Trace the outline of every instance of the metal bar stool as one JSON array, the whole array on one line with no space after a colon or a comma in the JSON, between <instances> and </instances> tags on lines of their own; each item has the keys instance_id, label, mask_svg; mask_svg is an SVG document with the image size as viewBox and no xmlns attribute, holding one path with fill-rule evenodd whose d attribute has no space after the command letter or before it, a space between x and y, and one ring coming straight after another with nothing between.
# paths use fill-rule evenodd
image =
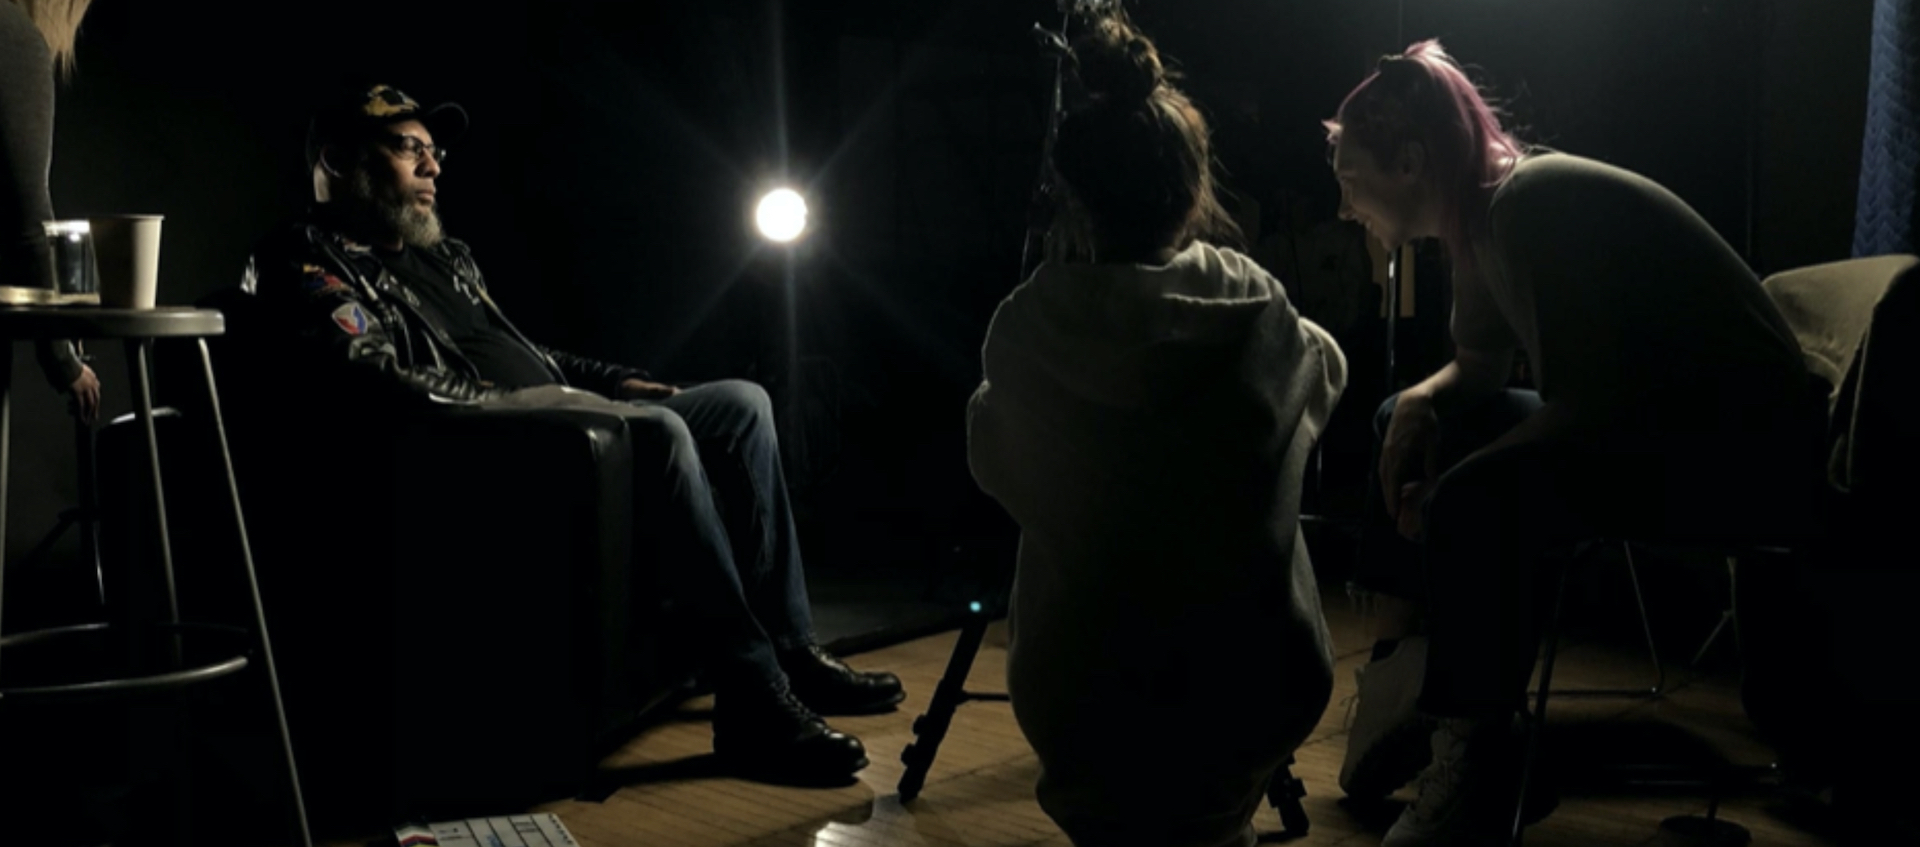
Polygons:
<instances>
[{"instance_id":1,"label":"metal bar stool","mask_svg":"<svg viewBox=\"0 0 1920 847\"><path fill-rule=\"evenodd\" d=\"M155 512L159 557L166 587L167 621L158 628L167 634L168 661L164 670L123 675L96 674L81 682L0 688L0 703L54 702L133 695L171 690L231 675L251 665L247 649L216 659L185 663L182 638L218 633L222 628L184 622L180 618L155 429L149 364L156 339L195 339L205 375L212 417L250 595L255 646L269 685L302 845L311 847L312 841L252 557L205 338L224 333L224 317L219 311L186 308L128 309L26 307L0 309L0 585L3 589L7 462L10 448L10 394L14 342L48 339L114 339L125 343L137 416L143 430ZM104 632L108 624L86 624L0 636L0 651L75 641Z\"/></svg>"}]
</instances>

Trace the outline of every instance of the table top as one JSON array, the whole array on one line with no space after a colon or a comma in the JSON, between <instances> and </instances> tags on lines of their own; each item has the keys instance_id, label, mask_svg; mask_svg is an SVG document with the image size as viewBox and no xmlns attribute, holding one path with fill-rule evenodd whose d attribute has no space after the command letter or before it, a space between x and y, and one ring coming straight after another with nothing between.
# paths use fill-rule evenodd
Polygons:
<instances>
[{"instance_id":1,"label":"table top","mask_svg":"<svg viewBox=\"0 0 1920 847\"><path fill-rule=\"evenodd\" d=\"M222 335L225 329L224 316L217 310L182 307L163 307L147 310L104 308L87 306L29 307L0 307L0 338L14 341L80 339L191 338Z\"/></svg>"}]
</instances>

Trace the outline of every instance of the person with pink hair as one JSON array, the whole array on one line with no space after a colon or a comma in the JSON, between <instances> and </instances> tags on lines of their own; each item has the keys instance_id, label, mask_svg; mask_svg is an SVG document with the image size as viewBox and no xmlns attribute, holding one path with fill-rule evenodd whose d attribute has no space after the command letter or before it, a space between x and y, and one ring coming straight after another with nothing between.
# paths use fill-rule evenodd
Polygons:
<instances>
[{"instance_id":1,"label":"person with pink hair","mask_svg":"<svg viewBox=\"0 0 1920 847\"><path fill-rule=\"evenodd\" d=\"M1362 667L1341 788L1355 799L1381 798L1420 774L1417 798L1382 842L1390 847L1464 844L1504 837L1513 824L1520 757L1516 721L1537 651L1546 554L1597 538L1718 541L1764 537L1804 509L1813 405L1800 347L1743 259L1685 202L1646 177L1590 159L1529 147L1508 133L1475 84L1435 40L1383 59L1327 123L1345 219L1357 222L1389 250L1423 237L1441 240L1451 265L1453 361L1385 402L1376 417L1378 460L1355 589L1375 608L1373 661ZM1517 351L1525 353L1538 392L1507 388Z\"/></svg>"}]
</instances>

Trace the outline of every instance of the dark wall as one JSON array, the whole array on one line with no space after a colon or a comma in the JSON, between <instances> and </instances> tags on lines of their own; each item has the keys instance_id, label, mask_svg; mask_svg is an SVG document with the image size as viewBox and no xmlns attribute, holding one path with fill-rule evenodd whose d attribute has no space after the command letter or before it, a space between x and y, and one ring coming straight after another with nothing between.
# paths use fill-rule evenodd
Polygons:
<instances>
[{"instance_id":1,"label":"dark wall","mask_svg":"<svg viewBox=\"0 0 1920 847\"><path fill-rule=\"evenodd\" d=\"M1765 53L1764 123L1761 137L1762 167L1756 213L1759 250L1755 268L1763 273L1850 258L1865 124L1872 0L1771 0Z\"/></svg>"},{"instance_id":2,"label":"dark wall","mask_svg":"<svg viewBox=\"0 0 1920 847\"><path fill-rule=\"evenodd\" d=\"M79 75L61 92L53 183L59 213L164 212L161 300L181 304L236 281L250 244L308 193L300 151L305 115L314 93L346 74L384 76L422 100L458 99L474 118L440 180L448 229L472 243L499 299L530 334L559 346L653 368L670 380L752 375L791 401L787 436L815 545L831 556L914 560L941 539L994 519L965 473L961 408L977 376L978 344L995 303L1017 283L1025 207L1036 173L1050 68L1036 57L1029 26L1058 23L1052 0L654 3L577 0L459 4L357 0L162 4L99 0L81 36ZM1555 0L1450 0L1289 3L1208 0L1133 3L1215 122L1230 189L1263 206L1270 229L1282 196L1302 197L1311 216L1331 218L1334 195L1319 124L1377 57L1416 37L1440 36L1505 96L1530 139L1635 168L1675 188L1728 237L1764 270L1843 256L1851 222L1864 86L1867 0ZM56 401L20 363L8 551L23 552L72 498L70 438ZM781 180L810 190L819 231L791 256L758 246L747 226L752 197ZM790 392L785 316L792 291L807 391ZM127 409L125 371L115 350L100 349L110 413ZM289 383L224 387L227 392L300 390Z\"/></svg>"}]
</instances>

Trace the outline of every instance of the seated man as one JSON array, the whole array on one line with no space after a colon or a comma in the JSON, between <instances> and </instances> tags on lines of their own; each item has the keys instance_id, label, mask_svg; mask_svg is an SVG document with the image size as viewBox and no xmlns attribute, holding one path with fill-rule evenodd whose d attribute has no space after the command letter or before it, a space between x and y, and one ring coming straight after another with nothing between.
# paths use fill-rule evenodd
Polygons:
<instances>
[{"instance_id":1,"label":"seated man","mask_svg":"<svg viewBox=\"0 0 1920 847\"><path fill-rule=\"evenodd\" d=\"M466 129L466 114L453 103L426 109L394 88L376 85L320 110L310 126L307 149L318 203L295 223L268 238L249 263L254 289L302 367L317 377L342 382L364 402L402 408L457 404L511 408L564 407L603 411L626 419L634 441L639 513L661 545L661 580L688 610L702 664L716 686L715 751L748 776L830 780L851 775L868 764L862 743L829 727L818 715L885 711L905 698L895 674L855 672L814 644L805 584L767 394L753 382L729 381L679 388L653 382L644 371L600 362L534 344L521 334L494 303L466 244L443 236L435 209L436 183L445 153L439 144Z\"/></svg>"}]
</instances>

